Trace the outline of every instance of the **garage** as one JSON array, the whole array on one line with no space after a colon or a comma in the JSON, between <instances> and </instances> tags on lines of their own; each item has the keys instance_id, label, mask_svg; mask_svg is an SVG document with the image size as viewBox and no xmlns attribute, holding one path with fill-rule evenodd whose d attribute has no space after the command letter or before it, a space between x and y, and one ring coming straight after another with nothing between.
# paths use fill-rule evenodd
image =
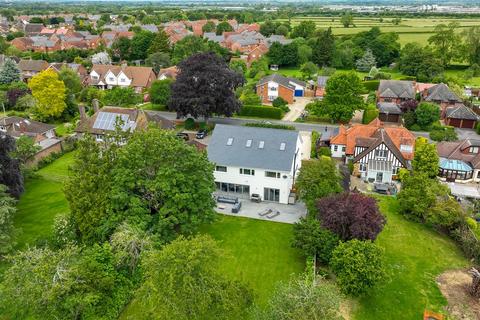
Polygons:
<instances>
[{"instance_id":1,"label":"garage","mask_svg":"<svg viewBox=\"0 0 480 320\"><path fill-rule=\"evenodd\" d=\"M446 109L446 113L445 122L448 125L459 128L474 129L478 120L479 116L471 109L462 104L458 106L450 107Z\"/></svg>"},{"instance_id":2,"label":"garage","mask_svg":"<svg viewBox=\"0 0 480 320\"><path fill-rule=\"evenodd\" d=\"M294 93L294 96L297 97L303 97L304 95L304 90L300 89L297 90L297 88Z\"/></svg>"}]
</instances>

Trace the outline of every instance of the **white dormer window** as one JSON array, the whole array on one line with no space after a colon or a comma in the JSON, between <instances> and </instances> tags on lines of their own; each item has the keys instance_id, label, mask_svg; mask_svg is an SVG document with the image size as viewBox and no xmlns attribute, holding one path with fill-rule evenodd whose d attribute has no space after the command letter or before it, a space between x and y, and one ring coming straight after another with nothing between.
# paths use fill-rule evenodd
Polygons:
<instances>
[{"instance_id":1,"label":"white dormer window","mask_svg":"<svg viewBox=\"0 0 480 320\"><path fill-rule=\"evenodd\" d=\"M283 151L284 151L286 147L286 143L282 142L280 145L280 150Z\"/></svg>"},{"instance_id":2,"label":"white dormer window","mask_svg":"<svg viewBox=\"0 0 480 320\"><path fill-rule=\"evenodd\" d=\"M258 148L261 149L265 148L264 147L264 141L260 141L259 144Z\"/></svg>"},{"instance_id":3,"label":"white dormer window","mask_svg":"<svg viewBox=\"0 0 480 320\"><path fill-rule=\"evenodd\" d=\"M479 147L470 147L470 153L475 154L477 154L479 151Z\"/></svg>"},{"instance_id":4,"label":"white dormer window","mask_svg":"<svg viewBox=\"0 0 480 320\"><path fill-rule=\"evenodd\" d=\"M252 143L252 140L250 139L249 138L246 142L246 147L251 147Z\"/></svg>"},{"instance_id":5,"label":"white dormer window","mask_svg":"<svg viewBox=\"0 0 480 320\"><path fill-rule=\"evenodd\" d=\"M109 77L109 81L114 81L114 77Z\"/></svg>"},{"instance_id":6,"label":"white dormer window","mask_svg":"<svg viewBox=\"0 0 480 320\"><path fill-rule=\"evenodd\" d=\"M93 78L91 79L98 80L98 76L94 75L90 76Z\"/></svg>"},{"instance_id":7,"label":"white dormer window","mask_svg":"<svg viewBox=\"0 0 480 320\"><path fill-rule=\"evenodd\" d=\"M228 146L231 146L233 143L233 138L228 138L227 143Z\"/></svg>"},{"instance_id":8,"label":"white dormer window","mask_svg":"<svg viewBox=\"0 0 480 320\"><path fill-rule=\"evenodd\" d=\"M409 153L413 152L413 147L410 145L401 145L400 147L400 151L403 152Z\"/></svg>"},{"instance_id":9,"label":"white dormer window","mask_svg":"<svg viewBox=\"0 0 480 320\"><path fill-rule=\"evenodd\" d=\"M121 77L120 82L125 83L126 81L126 79L125 78L122 78Z\"/></svg>"}]
</instances>

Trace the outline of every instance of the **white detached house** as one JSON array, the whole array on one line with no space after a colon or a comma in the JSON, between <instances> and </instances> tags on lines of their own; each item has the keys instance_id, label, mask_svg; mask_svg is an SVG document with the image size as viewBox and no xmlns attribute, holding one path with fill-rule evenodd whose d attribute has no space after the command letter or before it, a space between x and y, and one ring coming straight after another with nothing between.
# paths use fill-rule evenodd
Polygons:
<instances>
[{"instance_id":1,"label":"white detached house","mask_svg":"<svg viewBox=\"0 0 480 320\"><path fill-rule=\"evenodd\" d=\"M259 194L262 200L288 204L293 185L301 165L301 151L302 141L300 135L295 131L264 128L247 127L223 125L217 124L207 149L209 160L216 165L214 174L217 192L243 198L248 198L253 194Z\"/></svg>"},{"instance_id":2,"label":"white detached house","mask_svg":"<svg viewBox=\"0 0 480 320\"><path fill-rule=\"evenodd\" d=\"M150 87L152 82L157 78L152 68L148 67L125 66L125 65L120 66L114 65L93 65L88 80L89 85L95 86L102 89L111 89L114 87L133 87L137 93L139 93Z\"/></svg>"}]
</instances>

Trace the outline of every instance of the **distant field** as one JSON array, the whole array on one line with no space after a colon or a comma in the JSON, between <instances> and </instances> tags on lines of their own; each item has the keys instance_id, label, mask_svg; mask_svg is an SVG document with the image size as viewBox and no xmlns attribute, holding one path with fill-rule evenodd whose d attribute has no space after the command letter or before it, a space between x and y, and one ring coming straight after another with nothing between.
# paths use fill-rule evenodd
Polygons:
<instances>
[{"instance_id":1,"label":"distant field","mask_svg":"<svg viewBox=\"0 0 480 320\"><path fill-rule=\"evenodd\" d=\"M423 44L427 44L427 39L431 36L436 25L441 24L447 24L454 21L460 24L460 31L465 28L477 25L480 25L480 19L460 19L438 18L420 18L416 19L408 18L402 19L399 25L392 24L392 17L383 18L383 22L378 18L354 18L355 27L344 28L340 21L340 17L314 17L304 16L302 17L295 17L291 19L292 26L296 26L302 21L310 20L315 22L318 28L326 28L331 27L334 34L338 36L351 34L355 34L359 32L366 31L377 25L383 32L395 32L399 34L400 42L403 45L409 42L415 42ZM278 21L287 21L287 19L278 19Z\"/></svg>"}]
</instances>

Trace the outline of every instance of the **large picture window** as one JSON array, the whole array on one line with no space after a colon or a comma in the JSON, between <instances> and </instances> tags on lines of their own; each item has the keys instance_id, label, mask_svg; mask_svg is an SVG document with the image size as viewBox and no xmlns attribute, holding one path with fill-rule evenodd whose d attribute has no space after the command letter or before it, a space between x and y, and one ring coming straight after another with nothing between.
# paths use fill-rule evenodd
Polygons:
<instances>
[{"instance_id":1,"label":"large picture window","mask_svg":"<svg viewBox=\"0 0 480 320\"><path fill-rule=\"evenodd\" d=\"M240 168L240 174L247 175L255 175L255 170L253 169Z\"/></svg>"}]
</instances>

